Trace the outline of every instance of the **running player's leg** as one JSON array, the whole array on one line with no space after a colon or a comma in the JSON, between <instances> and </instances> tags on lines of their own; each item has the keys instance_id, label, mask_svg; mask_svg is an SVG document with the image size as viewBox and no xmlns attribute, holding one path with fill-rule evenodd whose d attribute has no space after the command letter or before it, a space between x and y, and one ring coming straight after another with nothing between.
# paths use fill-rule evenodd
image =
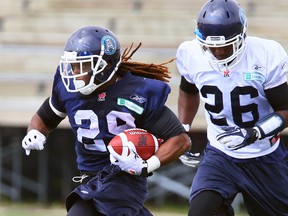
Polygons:
<instances>
[{"instance_id":1,"label":"running player's leg","mask_svg":"<svg viewBox=\"0 0 288 216\"><path fill-rule=\"evenodd\" d=\"M256 216L261 215L266 216L274 215L281 216L288 215L288 201L287 197L288 191L288 160L281 160L267 163L267 158L272 156L273 152L272 154L264 157L260 160L250 163L241 165L246 177L246 181L242 184L241 188L243 195L244 202L248 212L252 216ZM261 160L264 158L265 162Z\"/></svg>"},{"instance_id":2,"label":"running player's leg","mask_svg":"<svg viewBox=\"0 0 288 216\"><path fill-rule=\"evenodd\" d=\"M67 216L77 216L81 215L90 216L105 216L102 214L97 212L94 206L93 207L93 202L90 200L83 200L80 198L75 202L69 210L67 214Z\"/></svg>"},{"instance_id":3,"label":"running player's leg","mask_svg":"<svg viewBox=\"0 0 288 216\"><path fill-rule=\"evenodd\" d=\"M190 203L189 216L194 216L225 215L234 215L233 207L232 209L231 205L233 200L239 191L236 181L241 173L234 171L238 169L236 165L232 162L228 160L220 154L210 149L206 148L201 162L196 173L193 180L191 193L190 198Z\"/></svg>"},{"instance_id":4,"label":"running player's leg","mask_svg":"<svg viewBox=\"0 0 288 216\"><path fill-rule=\"evenodd\" d=\"M80 185L74 189L72 193L66 198L66 208L69 213L71 207L76 203L80 197L83 200L91 200L95 209L95 211L100 212L105 215L110 215L117 216L125 214L127 216L134 216L138 215L145 216L151 216L152 214L144 207L145 199L147 196L147 179L143 177L139 176L132 176L126 172L122 172L119 166L108 166L106 167L94 177L87 182Z\"/></svg>"},{"instance_id":5,"label":"running player's leg","mask_svg":"<svg viewBox=\"0 0 288 216\"><path fill-rule=\"evenodd\" d=\"M200 193L194 198L190 205L188 216L208 216L212 215L225 216L232 215L235 213L229 214L229 206L225 204L225 199L218 193L214 191L210 191L208 190ZM209 203L209 208L207 208L207 203Z\"/></svg>"}]
</instances>

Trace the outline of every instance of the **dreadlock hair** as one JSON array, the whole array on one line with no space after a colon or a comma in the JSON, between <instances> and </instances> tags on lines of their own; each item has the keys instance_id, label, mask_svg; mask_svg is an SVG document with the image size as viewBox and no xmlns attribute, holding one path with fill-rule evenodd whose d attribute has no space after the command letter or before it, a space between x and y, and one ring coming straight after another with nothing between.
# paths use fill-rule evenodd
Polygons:
<instances>
[{"instance_id":1,"label":"dreadlock hair","mask_svg":"<svg viewBox=\"0 0 288 216\"><path fill-rule=\"evenodd\" d=\"M128 49L127 47L122 54L121 63L117 72L122 76L127 72L131 72L132 74L144 77L149 78L155 79L163 81L168 82L171 77L169 74L170 74L166 65L167 64L174 61L176 59L175 58L163 63L159 64L148 63L144 63L129 61L135 52L139 49L142 44L143 43L139 43L139 44L132 52L133 42Z\"/></svg>"}]
</instances>

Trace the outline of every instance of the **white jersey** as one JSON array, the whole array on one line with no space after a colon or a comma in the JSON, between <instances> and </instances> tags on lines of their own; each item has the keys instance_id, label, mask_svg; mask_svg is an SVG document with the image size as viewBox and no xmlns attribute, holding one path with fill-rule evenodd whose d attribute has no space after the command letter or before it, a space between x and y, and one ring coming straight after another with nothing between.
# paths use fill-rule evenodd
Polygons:
<instances>
[{"instance_id":1,"label":"white jersey","mask_svg":"<svg viewBox=\"0 0 288 216\"><path fill-rule=\"evenodd\" d=\"M199 90L200 97L204 103L206 120L208 125L207 132L208 139L211 145L232 157L241 159L259 157L273 152L279 146L279 139L274 143L270 142L268 138L262 140L258 140L252 144L237 150L230 150L226 148L216 140L216 136L224 131L225 127L230 126L230 127L237 126L244 128L248 128L253 127L256 121L273 112L273 110L266 97L264 91L280 85L287 81L286 75L288 68L288 61L286 53L280 44L274 41L248 36L245 40L247 46L242 58L241 62L232 68L229 73L224 76L224 73L213 69L210 65L197 39L190 41L183 42L179 47L177 51L177 67L179 72L189 82L196 85Z\"/></svg>"}]
</instances>

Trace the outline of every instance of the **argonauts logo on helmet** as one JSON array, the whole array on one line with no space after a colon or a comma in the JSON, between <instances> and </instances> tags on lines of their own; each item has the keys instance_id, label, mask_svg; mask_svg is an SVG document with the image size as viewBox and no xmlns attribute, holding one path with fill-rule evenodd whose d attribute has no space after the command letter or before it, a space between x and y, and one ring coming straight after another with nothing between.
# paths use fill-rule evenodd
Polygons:
<instances>
[{"instance_id":1,"label":"argonauts logo on helmet","mask_svg":"<svg viewBox=\"0 0 288 216\"><path fill-rule=\"evenodd\" d=\"M116 52L117 46L116 42L113 37L109 36L111 35L108 35L104 36L101 40L101 45L105 46L104 47L104 53L108 55L112 55Z\"/></svg>"},{"instance_id":2,"label":"argonauts logo on helmet","mask_svg":"<svg viewBox=\"0 0 288 216\"><path fill-rule=\"evenodd\" d=\"M245 16L245 12L241 7L239 10L239 17L242 25L245 26L247 21L246 14Z\"/></svg>"}]
</instances>

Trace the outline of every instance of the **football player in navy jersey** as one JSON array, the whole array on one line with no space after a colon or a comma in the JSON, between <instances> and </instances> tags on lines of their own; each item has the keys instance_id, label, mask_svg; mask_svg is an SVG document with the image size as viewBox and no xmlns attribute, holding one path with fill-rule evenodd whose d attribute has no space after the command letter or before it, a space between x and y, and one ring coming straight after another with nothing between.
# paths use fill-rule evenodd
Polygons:
<instances>
[{"instance_id":1,"label":"football player in navy jersey","mask_svg":"<svg viewBox=\"0 0 288 216\"><path fill-rule=\"evenodd\" d=\"M86 26L75 31L69 38L54 77L52 95L44 101L29 123L28 132L21 143L28 156L31 150L42 150L48 134L67 116L72 129L76 136L75 149L77 156L77 163L81 176L73 178L82 183L67 197L66 204L68 216L91 215L127 216L146 215L153 215L143 206L147 195L147 177L155 170L161 166L176 160L191 147L190 140L177 116L165 105L170 89L166 82L169 78L168 68L164 65L148 64L128 61L141 44L133 51L126 49L121 57L120 43L111 31L99 26ZM163 139L164 143L160 146L158 151L152 157L145 161L134 152L135 157L123 157L115 152L111 152L111 162L107 145L114 136L128 128L142 128ZM128 172L133 170L132 174Z\"/></svg>"},{"instance_id":2,"label":"football player in navy jersey","mask_svg":"<svg viewBox=\"0 0 288 216\"><path fill-rule=\"evenodd\" d=\"M249 214L255 216L288 216L288 151L279 134L288 124L288 88L287 84L288 60L287 55L282 46L277 42L247 35L247 21L244 11L235 0L209 0L204 4L198 16L195 32L196 37L194 40L182 42L177 51L177 67L181 76L178 104L179 120L189 128L196 114L201 99L204 105L207 128L208 143L204 151L191 187L189 216L228 215L234 215L234 211L231 206L232 201L238 193L242 193L245 205ZM193 164L194 156L188 152L179 158L186 165Z\"/></svg>"}]
</instances>

